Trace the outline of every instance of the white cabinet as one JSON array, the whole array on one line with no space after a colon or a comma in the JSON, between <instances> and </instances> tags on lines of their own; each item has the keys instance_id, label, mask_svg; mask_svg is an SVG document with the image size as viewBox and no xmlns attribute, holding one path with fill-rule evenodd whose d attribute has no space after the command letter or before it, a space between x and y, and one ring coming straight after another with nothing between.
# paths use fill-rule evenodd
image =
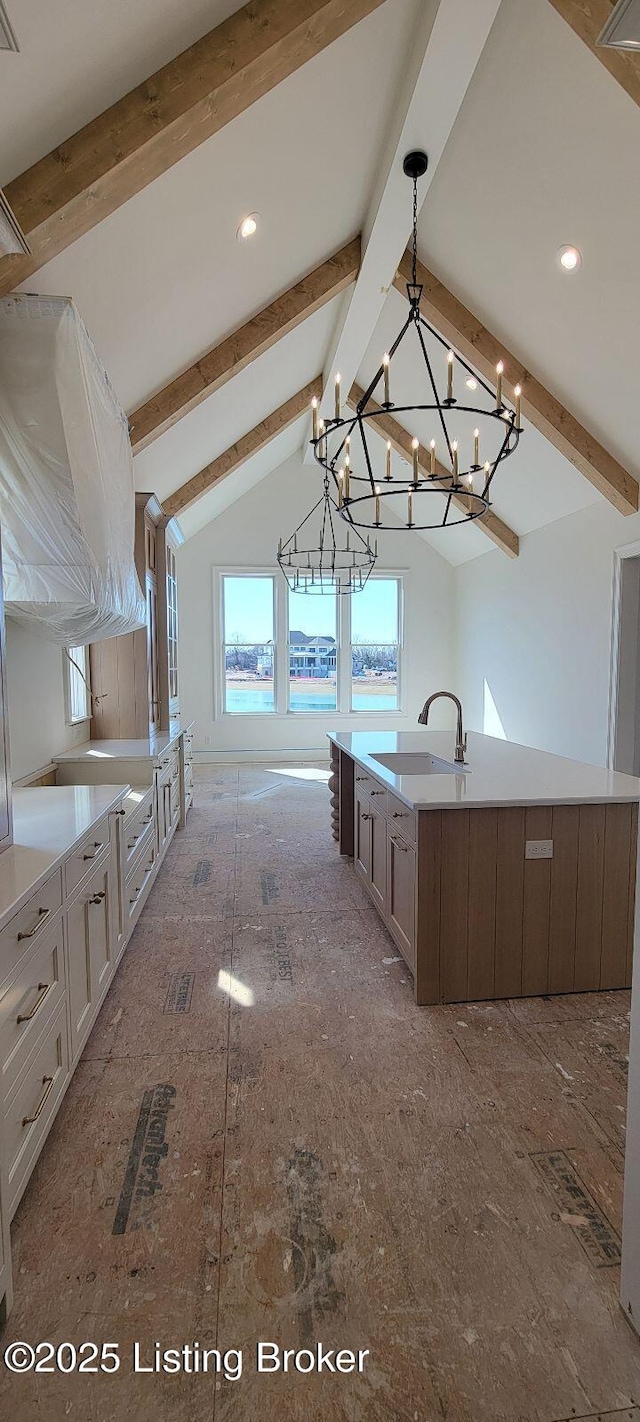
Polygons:
<instances>
[{"instance_id":1,"label":"white cabinet","mask_svg":"<svg viewBox=\"0 0 640 1422\"><path fill-rule=\"evenodd\" d=\"M114 970L114 945L111 927L113 915L112 897L114 878L111 854L109 850L100 860L66 910L66 939L69 994L71 1060L75 1064L93 1022Z\"/></svg>"}]
</instances>

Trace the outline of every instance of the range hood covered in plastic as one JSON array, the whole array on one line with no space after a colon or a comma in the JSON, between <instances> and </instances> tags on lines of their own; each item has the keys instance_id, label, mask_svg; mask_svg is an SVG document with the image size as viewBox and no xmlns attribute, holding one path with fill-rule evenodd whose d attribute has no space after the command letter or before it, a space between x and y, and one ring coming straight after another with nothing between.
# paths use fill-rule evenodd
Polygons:
<instances>
[{"instance_id":1,"label":"range hood covered in plastic","mask_svg":"<svg viewBox=\"0 0 640 1422\"><path fill-rule=\"evenodd\" d=\"M127 421L74 304L66 298L14 295L0 299L0 502L6 611L52 640L68 647L134 631L145 623L145 604L134 565L134 475Z\"/></svg>"}]
</instances>

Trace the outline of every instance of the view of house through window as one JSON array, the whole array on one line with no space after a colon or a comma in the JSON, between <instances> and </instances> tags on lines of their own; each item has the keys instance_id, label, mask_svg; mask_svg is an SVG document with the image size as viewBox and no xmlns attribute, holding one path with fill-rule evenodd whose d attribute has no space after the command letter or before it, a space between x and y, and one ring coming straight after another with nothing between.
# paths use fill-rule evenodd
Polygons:
<instances>
[{"instance_id":1,"label":"view of house through window","mask_svg":"<svg viewBox=\"0 0 640 1422\"><path fill-rule=\"evenodd\" d=\"M224 710L233 713L266 713L275 711L274 688L274 663L275 641L274 612L274 579L270 576L225 576L223 580L223 606L225 689Z\"/></svg>"},{"instance_id":2,"label":"view of house through window","mask_svg":"<svg viewBox=\"0 0 640 1422\"><path fill-rule=\"evenodd\" d=\"M337 650L336 595L310 596L289 590L288 600L289 610L289 710L294 711L331 711L337 708Z\"/></svg>"},{"instance_id":3,"label":"view of house through window","mask_svg":"<svg viewBox=\"0 0 640 1422\"><path fill-rule=\"evenodd\" d=\"M275 574L225 574L222 578L222 639L224 670L224 712L234 714L262 714L346 711L393 711L399 708L398 681L401 603L399 577L370 577L365 589L340 604L336 595L310 596L289 590ZM345 689L340 697L339 684Z\"/></svg>"}]
</instances>

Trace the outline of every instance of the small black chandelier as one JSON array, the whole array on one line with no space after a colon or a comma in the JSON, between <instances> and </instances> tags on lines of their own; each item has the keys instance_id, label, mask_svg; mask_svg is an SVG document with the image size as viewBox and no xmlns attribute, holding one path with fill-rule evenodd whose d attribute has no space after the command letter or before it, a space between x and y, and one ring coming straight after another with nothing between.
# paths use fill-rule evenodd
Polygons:
<instances>
[{"instance_id":1,"label":"small black chandelier","mask_svg":"<svg viewBox=\"0 0 640 1422\"><path fill-rule=\"evenodd\" d=\"M341 523L336 517L340 511L330 492L329 475L325 472L323 494L286 542L280 538L277 557L279 565L291 590L295 592L318 595L351 594L363 589L374 565L377 555L377 544L372 548L369 536L365 539L355 527L348 529L340 547L335 527L343 534Z\"/></svg>"},{"instance_id":2,"label":"small black chandelier","mask_svg":"<svg viewBox=\"0 0 640 1422\"><path fill-rule=\"evenodd\" d=\"M456 353L420 312L423 287L417 281L417 183L428 167L427 155L419 150L406 155L402 168L413 183L412 281L407 283L409 314L367 389L353 406L354 413L342 415L340 374L335 376L334 417L324 422L319 417L318 401L313 399L313 447L315 459L336 482L338 513L354 529L424 530L459 525L482 517L490 506L490 487L499 464L516 450L521 434L521 390L516 385L513 409L503 398L503 361L497 363L495 390ZM426 439L412 438L410 462L395 451L387 439L385 460L379 464L380 444L370 436L377 420L392 413L401 417L418 415L421 427L430 426ZM391 363L407 338L416 342L427 398L396 404L390 395L397 393ZM457 397L463 381L468 399Z\"/></svg>"}]
</instances>

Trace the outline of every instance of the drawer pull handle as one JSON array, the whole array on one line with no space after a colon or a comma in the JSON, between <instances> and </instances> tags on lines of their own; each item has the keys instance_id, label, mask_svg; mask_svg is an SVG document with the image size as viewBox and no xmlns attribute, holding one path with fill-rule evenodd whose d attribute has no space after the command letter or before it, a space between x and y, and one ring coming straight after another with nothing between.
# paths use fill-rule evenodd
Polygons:
<instances>
[{"instance_id":1,"label":"drawer pull handle","mask_svg":"<svg viewBox=\"0 0 640 1422\"><path fill-rule=\"evenodd\" d=\"M361 816L361 820L368 821L371 817L369 814L365 813L364 812Z\"/></svg>"},{"instance_id":2,"label":"drawer pull handle","mask_svg":"<svg viewBox=\"0 0 640 1422\"><path fill-rule=\"evenodd\" d=\"M50 1076L46 1076L42 1078L42 1084L46 1087L34 1114L30 1116L23 1117L22 1124L23 1128L27 1125L36 1121L41 1114L54 1084L54 1077Z\"/></svg>"},{"instance_id":3,"label":"drawer pull handle","mask_svg":"<svg viewBox=\"0 0 640 1422\"><path fill-rule=\"evenodd\" d=\"M395 818L400 818L405 817L405 812L400 812L394 811L392 817Z\"/></svg>"},{"instance_id":4,"label":"drawer pull handle","mask_svg":"<svg viewBox=\"0 0 640 1422\"><path fill-rule=\"evenodd\" d=\"M106 896L105 892L100 892L91 896L88 902L95 905L99 905Z\"/></svg>"},{"instance_id":5,"label":"drawer pull handle","mask_svg":"<svg viewBox=\"0 0 640 1422\"><path fill-rule=\"evenodd\" d=\"M397 840L394 836L390 836L391 840L395 847L399 849L403 852L408 852L408 846Z\"/></svg>"},{"instance_id":6,"label":"drawer pull handle","mask_svg":"<svg viewBox=\"0 0 640 1422\"><path fill-rule=\"evenodd\" d=\"M18 942L26 939L30 939L39 933L44 924L52 912L52 908L44 908L40 907L38 910L39 919L33 929L28 932L18 932L17 939Z\"/></svg>"},{"instance_id":7,"label":"drawer pull handle","mask_svg":"<svg viewBox=\"0 0 640 1422\"><path fill-rule=\"evenodd\" d=\"M381 790L372 790L371 793L372 796L375 795L385 794L386 792L384 790L380 789Z\"/></svg>"},{"instance_id":8,"label":"drawer pull handle","mask_svg":"<svg viewBox=\"0 0 640 1422\"><path fill-rule=\"evenodd\" d=\"M116 814L121 816L125 816L127 812L126 811L126 810L121 808L115 811Z\"/></svg>"},{"instance_id":9,"label":"drawer pull handle","mask_svg":"<svg viewBox=\"0 0 640 1422\"><path fill-rule=\"evenodd\" d=\"M103 846L103 842L94 842L93 853L86 853L82 856L85 861L94 859L96 857L97 853Z\"/></svg>"},{"instance_id":10,"label":"drawer pull handle","mask_svg":"<svg viewBox=\"0 0 640 1422\"><path fill-rule=\"evenodd\" d=\"M360 775L356 775L356 781L361 782L359 781L364 781L367 777Z\"/></svg>"},{"instance_id":11,"label":"drawer pull handle","mask_svg":"<svg viewBox=\"0 0 640 1422\"><path fill-rule=\"evenodd\" d=\"M37 990L39 995L30 1012L26 1014L21 1014L17 1016L16 1021L18 1025L24 1022L32 1021L45 999L53 984L39 983Z\"/></svg>"},{"instance_id":12,"label":"drawer pull handle","mask_svg":"<svg viewBox=\"0 0 640 1422\"><path fill-rule=\"evenodd\" d=\"M127 847L129 849L133 848L139 837L139 834L135 834L129 843Z\"/></svg>"}]
</instances>

